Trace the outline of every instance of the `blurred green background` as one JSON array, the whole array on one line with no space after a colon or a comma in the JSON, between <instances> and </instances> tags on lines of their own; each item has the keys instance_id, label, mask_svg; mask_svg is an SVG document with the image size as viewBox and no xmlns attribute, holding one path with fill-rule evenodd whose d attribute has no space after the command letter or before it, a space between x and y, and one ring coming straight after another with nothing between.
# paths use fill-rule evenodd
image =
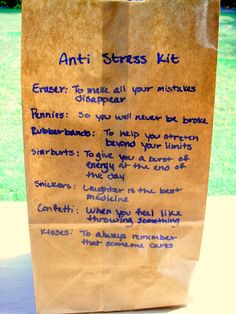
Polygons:
<instances>
[{"instance_id":1,"label":"blurred green background","mask_svg":"<svg viewBox=\"0 0 236 314\"><path fill-rule=\"evenodd\" d=\"M0 200L13 201L22 200L26 200L25 189L24 163L23 148L22 125L21 103L20 88L20 52L21 30L21 14L19 10L4 9L0 9L0 121ZM235 172L236 150L236 42L236 12L231 10L221 12L220 21L219 48L217 75L217 90L215 108L212 155L211 162L209 188L209 195L228 195L236 194L236 176Z\"/></svg>"}]
</instances>

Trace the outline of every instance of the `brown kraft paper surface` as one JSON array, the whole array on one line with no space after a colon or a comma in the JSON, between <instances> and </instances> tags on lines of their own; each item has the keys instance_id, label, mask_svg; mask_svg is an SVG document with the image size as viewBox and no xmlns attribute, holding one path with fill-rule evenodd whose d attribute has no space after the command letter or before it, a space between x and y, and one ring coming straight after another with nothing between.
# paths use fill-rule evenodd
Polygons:
<instances>
[{"instance_id":1,"label":"brown kraft paper surface","mask_svg":"<svg viewBox=\"0 0 236 314\"><path fill-rule=\"evenodd\" d=\"M210 0L110 1L54 0L46 1L29 0L23 1L22 70L22 88L25 155L29 222L37 313L72 313L152 308L185 304L191 272L198 258L203 227L208 178L214 102L218 28L218 1Z\"/></svg>"}]
</instances>

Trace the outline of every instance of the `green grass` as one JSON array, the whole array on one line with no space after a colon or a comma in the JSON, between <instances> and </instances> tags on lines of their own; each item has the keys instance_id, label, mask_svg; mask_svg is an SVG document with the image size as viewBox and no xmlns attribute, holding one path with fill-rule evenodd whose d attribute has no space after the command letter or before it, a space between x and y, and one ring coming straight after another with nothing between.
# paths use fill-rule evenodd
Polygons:
<instances>
[{"instance_id":1,"label":"green grass","mask_svg":"<svg viewBox=\"0 0 236 314\"><path fill-rule=\"evenodd\" d=\"M20 88L20 51L21 29L21 16L20 12L0 8L0 115L0 200L25 200L25 186L22 123ZM235 173L236 149L236 43L236 14L222 13L220 19L219 53L218 60L217 90L214 125L212 155L211 162L209 188L209 195L223 195L236 194L236 177Z\"/></svg>"},{"instance_id":2,"label":"green grass","mask_svg":"<svg viewBox=\"0 0 236 314\"><path fill-rule=\"evenodd\" d=\"M25 187L24 164L23 147L22 122L20 88L20 51L21 29L21 15L19 11L3 9L0 12L0 95L0 166L0 200L25 200Z\"/></svg>"},{"instance_id":3,"label":"green grass","mask_svg":"<svg viewBox=\"0 0 236 314\"><path fill-rule=\"evenodd\" d=\"M236 173L235 169L236 165L236 14L221 13L220 20L219 45L217 72L217 87L215 107L213 134L213 139L209 186L209 195L236 195Z\"/></svg>"}]
</instances>

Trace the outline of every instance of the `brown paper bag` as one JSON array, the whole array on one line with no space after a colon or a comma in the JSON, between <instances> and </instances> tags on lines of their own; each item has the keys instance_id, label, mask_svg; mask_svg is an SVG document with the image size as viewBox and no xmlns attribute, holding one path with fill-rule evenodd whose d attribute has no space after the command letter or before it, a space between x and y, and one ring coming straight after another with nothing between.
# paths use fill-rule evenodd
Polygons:
<instances>
[{"instance_id":1,"label":"brown paper bag","mask_svg":"<svg viewBox=\"0 0 236 314\"><path fill-rule=\"evenodd\" d=\"M203 226L209 167L215 85L219 4L217 0L178 0L140 1L28 0L23 2L22 81L23 110L28 207L37 313L72 313L152 308L185 304L191 272L198 258Z\"/></svg>"}]
</instances>

